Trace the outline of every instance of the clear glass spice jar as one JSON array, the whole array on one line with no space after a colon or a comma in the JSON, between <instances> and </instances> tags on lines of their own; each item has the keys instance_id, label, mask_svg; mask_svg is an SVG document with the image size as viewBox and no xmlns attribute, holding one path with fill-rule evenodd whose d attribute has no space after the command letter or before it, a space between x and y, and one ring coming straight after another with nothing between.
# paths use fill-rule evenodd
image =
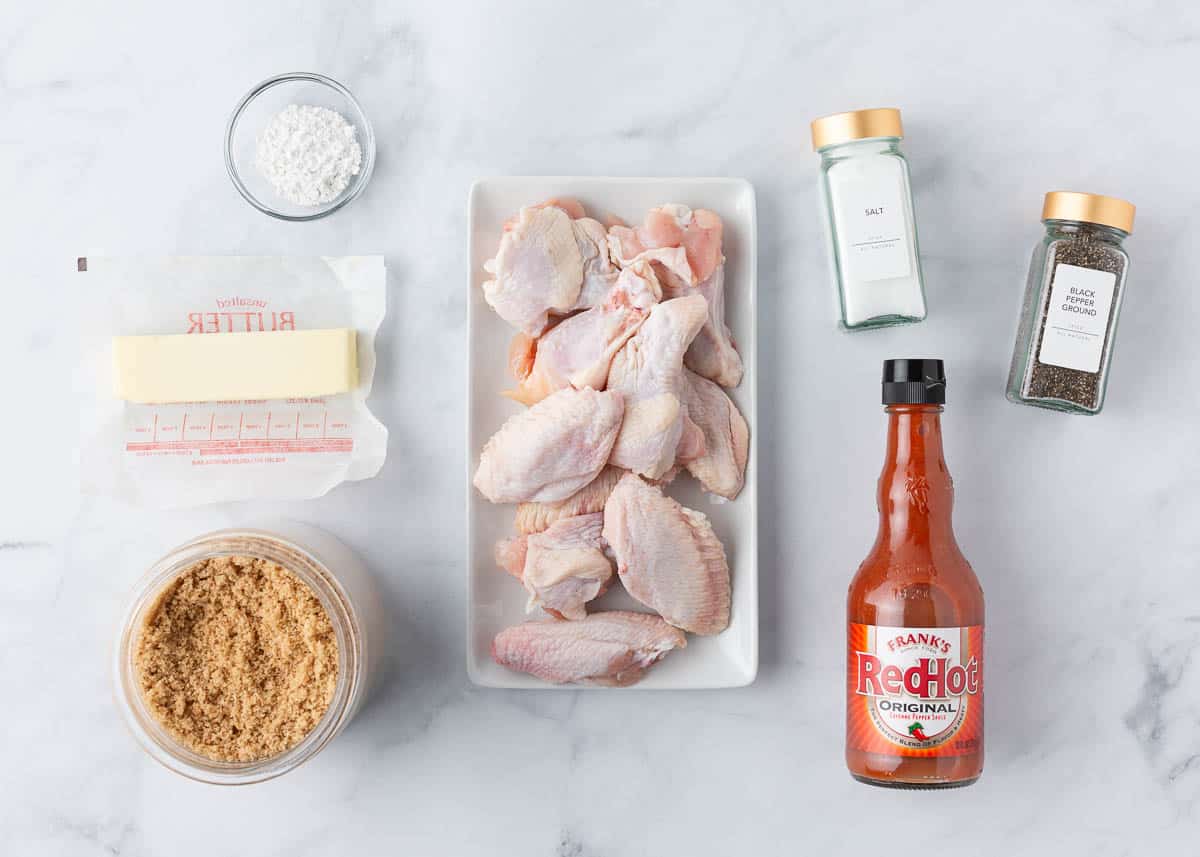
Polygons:
<instances>
[{"instance_id":1,"label":"clear glass spice jar","mask_svg":"<svg viewBox=\"0 0 1200 857\"><path fill-rule=\"evenodd\" d=\"M386 634L386 618L373 580L363 563L342 542L323 530L296 522L273 522L269 530L249 529L223 530L205 534L176 548L153 565L139 583L122 622L114 654L114 673L117 704L130 731L151 757L174 772L202 782L223 785L242 785L265 781L291 771L323 750L349 723L368 696L378 673ZM223 762L200 755L174 738L152 714L140 689L135 661L139 637L160 595L182 574L198 562L209 558L238 555L261 557L283 566L311 589L327 613L338 643L338 677L332 700L318 724L299 743L280 754L248 762Z\"/></svg>"},{"instance_id":2,"label":"clear glass spice jar","mask_svg":"<svg viewBox=\"0 0 1200 857\"><path fill-rule=\"evenodd\" d=\"M1104 403L1114 339L1123 296L1129 259L1122 242L1132 231L1136 207L1125 200L1094 194L1061 191L1046 193L1042 215L1046 235L1034 251L1026 287L1007 387L1007 397L1013 402L1081 414L1098 414Z\"/></svg>"},{"instance_id":3,"label":"clear glass spice jar","mask_svg":"<svg viewBox=\"0 0 1200 857\"><path fill-rule=\"evenodd\" d=\"M840 325L848 331L917 322L926 318L926 305L911 192L908 162L898 146L903 133L900 111L891 107L841 113L814 120L811 126L813 147L821 156L820 183L832 270L836 283L840 309Z\"/></svg>"}]
</instances>

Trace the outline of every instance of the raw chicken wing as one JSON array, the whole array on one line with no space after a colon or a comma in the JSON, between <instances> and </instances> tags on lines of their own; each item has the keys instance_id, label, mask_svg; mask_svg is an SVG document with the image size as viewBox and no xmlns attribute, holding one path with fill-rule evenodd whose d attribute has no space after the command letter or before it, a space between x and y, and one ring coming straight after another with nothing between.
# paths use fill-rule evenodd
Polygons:
<instances>
[{"instance_id":1,"label":"raw chicken wing","mask_svg":"<svg viewBox=\"0 0 1200 857\"><path fill-rule=\"evenodd\" d=\"M682 399L674 393L665 392L643 399L635 399L628 402L623 423L610 458L613 464L646 476L653 480L661 479L677 459L679 446L684 434L685 417Z\"/></svg>"},{"instance_id":2,"label":"raw chicken wing","mask_svg":"<svg viewBox=\"0 0 1200 857\"><path fill-rule=\"evenodd\" d=\"M618 467L607 467L600 471L600 475L569 497L556 503L523 503L517 507L516 531L524 536L548 530L554 521L579 515L589 515L597 511L603 511L609 495L625 473Z\"/></svg>"},{"instance_id":3,"label":"raw chicken wing","mask_svg":"<svg viewBox=\"0 0 1200 857\"><path fill-rule=\"evenodd\" d=\"M701 483L705 490L731 500L737 496L743 486L749 448L748 428L745 420L728 396L717 384L689 370L685 370L684 400L688 408L688 415L703 433L704 453L685 462L685 466Z\"/></svg>"},{"instance_id":4,"label":"raw chicken wing","mask_svg":"<svg viewBox=\"0 0 1200 857\"><path fill-rule=\"evenodd\" d=\"M580 219L586 216L585 210L582 204L577 199L570 197L553 197L541 203L535 204L534 208L555 207L560 209L573 219Z\"/></svg>"},{"instance_id":5,"label":"raw chicken wing","mask_svg":"<svg viewBox=\"0 0 1200 857\"><path fill-rule=\"evenodd\" d=\"M602 511L612 490L625 472L620 469L611 465L603 469L597 478L566 499L555 502L523 502L517 507L515 527L519 534L527 535L544 531L558 520ZM522 554L520 569L524 564L524 558Z\"/></svg>"},{"instance_id":6,"label":"raw chicken wing","mask_svg":"<svg viewBox=\"0 0 1200 857\"><path fill-rule=\"evenodd\" d=\"M518 333L510 350L510 365L520 381L518 389L505 393L511 398L531 406L553 392L566 387L603 389L615 354L642 324L662 294L652 267L644 262L621 272L602 303L563 321L535 341Z\"/></svg>"},{"instance_id":7,"label":"raw chicken wing","mask_svg":"<svg viewBox=\"0 0 1200 857\"><path fill-rule=\"evenodd\" d=\"M500 542L497 546L496 555L498 563L521 581L530 595L527 612L539 606L560 619L581 620L587 615L584 605L605 592L613 573L612 564L603 552L602 530L603 518L601 512L559 520L544 532Z\"/></svg>"},{"instance_id":8,"label":"raw chicken wing","mask_svg":"<svg viewBox=\"0 0 1200 857\"><path fill-rule=\"evenodd\" d=\"M723 225L718 214L704 209L693 210L684 205L668 204L649 210L642 226L634 228L614 225L609 231L610 248L614 259L623 266L644 253L651 253L648 257L665 266L688 286L708 278L720 263ZM682 250L684 265L679 264L679 256L660 252L676 248Z\"/></svg>"},{"instance_id":9,"label":"raw chicken wing","mask_svg":"<svg viewBox=\"0 0 1200 857\"><path fill-rule=\"evenodd\" d=\"M633 474L628 474L618 483L605 506L603 536L616 557L618 574L627 591L636 599L657 612L672 625L697 634L717 634L729 625L731 594L729 569L723 547L703 513L688 509Z\"/></svg>"},{"instance_id":10,"label":"raw chicken wing","mask_svg":"<svg viewBox=\"0 0 1200 857\"><path fill-rule=\"evenodd\" d=\"M609 244L612 257L623 269L641 262L652 263L668 297L679 297L695 286L696 280L686 256L686 252L683 247L645 248L636 239L636 233L627 227L613 227L609 232Z\"/></svg>"},{"instance_id":11,"label":"raw chicken wing","mask_svg":"<svg viewBox=\"0 0 1200 857\"><path fill-rule=\"evenodd\" d=\"M501 540L494 546L494 558L498 566L520 581L523 581L524 569L528 547L528 541L525 536L521 535L514 538Z\"/></svg>"},{"instance_id":12,"label":"raw chicken wing","mask_svg":"<svg viewBox=\"0 0 1200 857\"><path fill-rule=\"evenodd\" d=\"M743 363L733 341L731 332L725 321L724 266L723 262L713 270L711 275L696 286L696 291L703 295L708 302L709 317L702 329L690 346L684 358L684 365L698 374L728 388L739 386L744 370Z\"/></svg>"},{"instance_id":13,"label":"raw chicken wing","mask_svg":"<svg viewBox=\"0 0 1200 857\"><path fill-rule=\"evenodd\" d=\"M595 220L587 217L583 206L578 200L567 197L549 199L530 207L534 209L555 208L561 210L570 218L575 240L581 255L583 266L583 278L579 295L573 309L584 309L601 302L615 281L620 270L613 264L608 247L606 226ZM515 228L519 222L519 216L508 220L504 226L506 232Z\"/></svg>"},{"instance_id":14,"label":"raw chicken wing","mask_svg":"<svg viewBox=\"0 0 1200 857\"><path fill-rule=\"evenodd\" d=\"M608 379L608 390L622 393L626 398L626 416L612 458L613 464L657 480L674 464L687 417L683 401L682 358L707 318L707 304L702 296L696 294L658 304L638 331L617 354L612 363Z\"/></svg>"},{"instance_id":15,"label":"raw chicken wing","mask_svg":"<svg viewBox=\"0 0 1200 857\"><path fill-rule=\"evenodd\" d=\"M620 427L624 410L623 397L618 393L565 389L554 394L533 407L510 418L484 447L473 483L493 503L534 501L549 502L565 499L596 478L606 463Z\"/></svg>"},{"instance_id":16,"label":"raw chicken wing","mask_svg":"<svg viewBox=\"0 0 1200 857\"><path fill-rule=\"evenodd\" d=\"M718 215L705 209L692 210L682 205L665 205L648 212L644 225L635 229L614 225L609 232L610 253L623 266L640 259L651 260L660 276L665 298L672 299L699 291L709 303L709 318L688 351L684 364L698 373L727 387L738 386L743 373L743 366L725 321L724 280L724 262L721 249L723 225Z\"/></svg>"},{"instance_id":17,"label":"raw chicken wing","mask_svg":"<svg viewBox=\"0 0 1200 857\"><path fill-rule=\"evenodd\" d=\"M503 630L495 637L490 651L497 664L555 683L580 683L614 686L629 686L640 680L647 669L673 650L686 647L685 635L658 617L649 614L620 611L592 613L580 621L567 622L555 620L529 622Z\"/></svg>"},{"instance_id":18,"label":"raw chicken wing","mask_svg":"<svg viewBox=\"0 0 1200 857\"><path fill-rule=\"evenodd\" d=\"M610 256L606 229L602 224L592 218L580 217L571 222L577 244L583 261L583 278L580 292L575 305L576 309L586 309L602 301L616 282L620 271L613 263Z\"/></svg>"},{"instance_id":19,"label":"raw chicken wing","mask_svg":"<svg viewBox=\"0 0 1200 857\"><path fill-rule=\"evenodd\" d=\"M497 255L483 266L494 278L482 284L486 300L505 321L530 336L539 336L547 325L550 313L565 313L574 307L579 297L584 274L584 262L577 243L571 218L559 207L522 208L518 221L504 232Z\"/></svg>"}]
</instances>

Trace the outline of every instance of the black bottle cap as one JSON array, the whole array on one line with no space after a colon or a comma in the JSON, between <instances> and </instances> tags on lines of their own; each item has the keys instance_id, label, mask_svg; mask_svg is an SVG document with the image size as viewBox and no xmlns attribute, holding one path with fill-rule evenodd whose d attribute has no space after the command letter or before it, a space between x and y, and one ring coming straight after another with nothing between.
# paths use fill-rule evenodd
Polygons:
<instances>
[{"instance_id":1,"label":"black bottle cap","mask_svg":"<svg viewBox=\"0 0 1200 857\"><path fill-rule=\"evenodd\" d=\"M946 380L943 361L939 359L910 359L886 359L883 364L882 387L882 404L945 404Z\"/></svg>"}]
</instances>

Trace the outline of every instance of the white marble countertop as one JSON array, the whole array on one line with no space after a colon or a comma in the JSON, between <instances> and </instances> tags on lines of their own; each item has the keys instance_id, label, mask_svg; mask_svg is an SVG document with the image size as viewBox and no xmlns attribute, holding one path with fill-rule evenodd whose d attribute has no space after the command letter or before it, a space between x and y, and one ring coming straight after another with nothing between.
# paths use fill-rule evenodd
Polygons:
<instances>
[{"instance_id":1,"label":"white marble countertop","mask_svg":"<svg viewBox=\"0 0 1200 857\"><path fill-rule=\"evenodd\" d=\"M1200 830L1200 478L1196 262L1199 114L1188 105L1200 58L1200 13L1188 4L1010 2L969 11L953 0L918 4L662 3L653 8L552 3L250 4L223 1L200 4L7 4L0 36L0 271L4 271L4 484L0 509L0 679L7 714L0 735L0 833L11 855L467 854L611 855L924 852L934 844L978 854L1137 855L1194 850ZM466 190L478 175L524 174L743 175L759 192L760 384L762 667L755 685L739 691L647 694L482 691L469 685L464 667L464 311ZM64 284L77 254L386 253L392 277L373 408L391 428L390 458L380 476L311 501L152 514L78 495L73 317ZM113 706L107 655L122 602L148 562L185 537L219 526L279 514L323 525L357 548L383 581L397 631L389 679L347 732L309 766L264 786L228 790L189 783L154 765L126 735ZM843 766L844 589L873 536L884 423L875 397L882 357L942 355L951 374L945 434L958 492L957 535L983 581L988 605L988 767L978 786L949 793L898 793L854 784ZM1105 414L1089 420L1012 406L1001 392L1044 190L1083 189L1126 197L1140 205L1128 290ZM835 110L893 104L904 108L931 311L921 327L851 335L835 330L815 204L808 120ZM329 220L305 226L273 222L242 202L225 176L220 137L230 107L257 80L285 70L318 70L344 81L362 100L379 134L379 167L364 197Z\"/></svg>"}]
</instances>

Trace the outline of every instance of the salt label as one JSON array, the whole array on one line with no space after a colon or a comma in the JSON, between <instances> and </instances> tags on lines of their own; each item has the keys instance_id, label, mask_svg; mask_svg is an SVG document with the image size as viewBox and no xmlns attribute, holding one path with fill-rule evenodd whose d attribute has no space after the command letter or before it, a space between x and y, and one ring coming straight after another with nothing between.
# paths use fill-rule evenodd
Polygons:
<instances>
[{"instance_id":1,"label":"salt label","mask_svg":"<svg viewBox=\"0 0 1200 857\"><path fill-rule=\"evenodd\" d=\"M885 176L881 173L876 180L852 182L840 188L837 226L843 233L841 237L842 253L848 281L869 282L907 277L912 273L906 237L903 187L897 175L889 181L880 181Z\"/></svg>"},{"instance_id":2,"label":"salt label","mask_svg":"<svg viewBox=\"0 0 1200 857\"><path fill-rule=\"evenodd\" d=\"M1099 370L1116 280L1115 273L1059 263L1054 270L1052 288L1041 347L1038 358L1042 363L1094 374Z\"/></svg>"}]
</instances>

